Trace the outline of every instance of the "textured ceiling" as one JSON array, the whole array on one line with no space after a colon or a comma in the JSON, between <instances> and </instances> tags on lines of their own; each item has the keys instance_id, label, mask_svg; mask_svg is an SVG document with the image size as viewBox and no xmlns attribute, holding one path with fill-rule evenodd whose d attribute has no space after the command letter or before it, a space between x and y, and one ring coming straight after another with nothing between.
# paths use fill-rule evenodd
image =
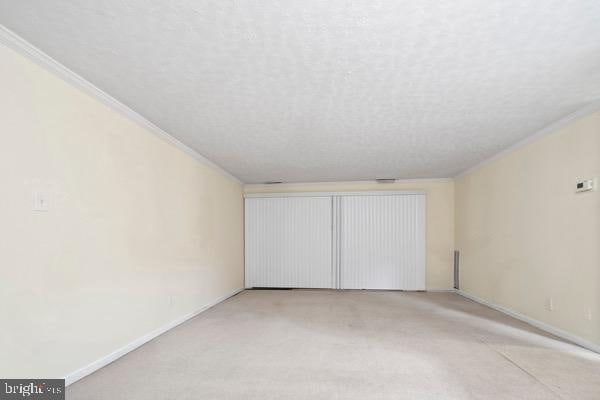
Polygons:
<instances>
[{"instance_id":1,"label":"textured ceiling","mask_svg":"<svg viewBox=\"0 0 600 400\"><path fill-rule=\"evenodd\" d=\"M0 1L0 23L28 41L245 182L355 180L384 177L419 178L452 176L600 97L600 0L517 0L379 1L265 0L249 1L79 0Z\"/></svg>"}]
</instances>

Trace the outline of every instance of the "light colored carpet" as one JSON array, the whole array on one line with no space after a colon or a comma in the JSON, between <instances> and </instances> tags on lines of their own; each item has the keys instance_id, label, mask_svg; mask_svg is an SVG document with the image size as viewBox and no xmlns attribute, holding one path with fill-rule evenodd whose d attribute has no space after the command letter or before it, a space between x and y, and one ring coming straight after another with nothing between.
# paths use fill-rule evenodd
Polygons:
<instances>
[{"instance_id":1,"label":"light colored carpet","mask_svg":"<svg viewBox=\"0 0 600 400\"><path fill-rule=\"evenodd\" d=\"M172 330L68 388L67 399L145 399L259 399L264 400L303 399L409 399L413 400L432 399L600 399L600 355L560 340L523 323L453 293L415 293L379 291L282 290L278 291L245 291Z\"/></svg>"}]
</instances>

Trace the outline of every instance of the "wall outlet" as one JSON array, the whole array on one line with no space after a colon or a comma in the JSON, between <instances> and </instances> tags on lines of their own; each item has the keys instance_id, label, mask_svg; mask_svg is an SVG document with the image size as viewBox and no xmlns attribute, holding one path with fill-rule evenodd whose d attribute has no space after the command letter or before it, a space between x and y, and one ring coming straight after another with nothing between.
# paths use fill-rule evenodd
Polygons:
<instances>
[{"instance_id":1,"label":"wall outlet","mask_svg":"<svg viewBox=\"0 0 600 400\"><path fill-rule=\"evenodd\" d=\"M586 313L587 319L588 321L592 321L593 317L592 319L592 310L589 306Z\"/></svg>"},{"instance_id":2,"label":"wall outlet","mask_svg":"<svg viewBox=\"0 0 600 400\"><path fill-rule=\"evenodd\" d=\"M554 302L552 297L548 297L547 299L546 297L545 307L547 311L554 311Z\"/></svg>"},{"instance_id":3,"label":"wall outlet","mask_svg":"<svg viewBox=\"0 0 600 400\"><path fill-rule=\"evenodd\" d=\"M173 305L175 301L175 297L174 295L170 295L168 298L168 300L169 306L173 306Z\"/></svg>"}]
</instances>

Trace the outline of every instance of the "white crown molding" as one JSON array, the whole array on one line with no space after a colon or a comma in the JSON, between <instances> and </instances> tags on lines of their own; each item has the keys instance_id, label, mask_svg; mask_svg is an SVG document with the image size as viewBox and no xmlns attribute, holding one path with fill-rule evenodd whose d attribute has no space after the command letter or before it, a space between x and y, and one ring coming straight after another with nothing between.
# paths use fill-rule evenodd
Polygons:
<instances>
[{"instance_id":1,"label":"white crown molding","mask_svg":"<svg viewBox=\"0 0 600 400\"><path fill-rule=\"evenodd\" d=\"M165 141L173 145L194 158L201 163L208 166L239 183L244 184L241 180L157 126L141 115L51 57L4 26L0 24L0 42L11 48L72 85L101 101L105 105L127 117ZM472 166L452 177L448 178L398 179L396 184L408 183L439 182L450 181L465 176L505 155L537 140L565 126L574 121L592 113L600 110L600 100L595 100L582 108L564 117L494 155ZM324 186L328 185L369 184L377 183L373 180L364 181L305 182L297 182L283 183L276 186L284 187L315 185ZM258 188L272 185L258 184L245 184L246 189ZM383 186L394 184L378 183Z\"/></svg>"},{"instance_id":2,"label":"white crown molding","mask_svg":"<svg viewBox=\"0 0 600 400\"><path fill-rule=\"evenodd\" d=\"M227 294L212 301L196 311L183 316L131 342L109 354L69 374L64 378L66 386L70 385L79 380L113 362L123 356L173 328L194 317L214 306L236 295L244 290L244 288L239 288Z\"/></svg>"},{"instance_id":3,"label":"white crown molding","mask_svg":"<svg viewBox=\"0 0 600 400\"><path fill-rule=\"evenodd\" d=\"M503 313L553 335L572 343L597 353L600 353L600 344L595 343L577 336L561 329L555 327L546 323L532 318L512 310L483 299L461 290L456 290L455 293L480 304L488 307Z\"/></svg>"},{"instance_id":4,"label":"white crown molding","mask_svg":"<svg viewBox=\"0 0 600 400\"><path fill-rule=\"evenodd\" d=\"M540 130L503 150L455 175L455 179L463 177L503 156L555 132L573 122L595 112L600 110L600 100L595 100L576 111L548 125Z\"/></svg>"},{"instance_id":5,"label":"white crown molding","mask_svg":"<svg viewBox=\"0 0 600 400\"><path fill-rule=\"evenodd\" d=\"M125 116L165 141L173 145L203 164L210 167L215 170L241 184L244 184L241 180L188 146L157 126L141 115L68 68L2 25L0 25L0 42L31 60L48 71L54 74L63 80L97 99L114 110Z\"/></svg>"},{"instance_id":6,"label":"white crown molding","mask_svg":"<svg viewBox=\"0 0 600 400\"><path fill-rule=\"evenodd\" d=\"M277 188L297 187L308 186L332 186L355 185L369 184L378 186L383 189L387 187L393 188L394 185L401 184L413 184L417 185L423 183L435 183L452 182L454 178L424 178L422 179L398 179L392 183L380 183L374 180L348 181L336 181L314 182L285 182L278 184L255 183L243 185L245 190L260 189L268 187Z\"/></svg>"}]
</instances>

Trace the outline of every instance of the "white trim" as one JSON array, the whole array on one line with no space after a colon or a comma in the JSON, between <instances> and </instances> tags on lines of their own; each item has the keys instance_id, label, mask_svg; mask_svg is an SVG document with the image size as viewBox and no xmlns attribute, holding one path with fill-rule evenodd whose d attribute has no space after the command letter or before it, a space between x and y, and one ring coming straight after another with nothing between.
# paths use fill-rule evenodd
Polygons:
<instances>
[{"instance_id":1,"label":"white trim","mask_svg":"<svg viewBox=\"0 0 600 400\"><path fill-rule=\"evenodd\" d=\"M197 160L227 176L239 183L244 184L241 180L160 128L132 109L111 96L25 40L7 28L0 24L0 42L6 45L62 79L97 99L114 110L129 118L144 128L183 151ZM371 184L386 185L433 182L447 182L466 175L506 154L511 152L555 131L580 118L600 110L600 100L596 100L591 103L549 125L520 141L452 177L443 178L399 179L392 183L379 183L374 180L358 181L308 182L298 182L282 183L277 186L338 185L361 184ZM257 184L246 184L244 189L260 188L273 185Z\"/></svg>"},{"instance_id":2,"label":"white trim","mask_svg":"<svg viewBox=\"0 0 600 400\"><path fill-rule=\"evenodd\" d=\"M245 288L239 288L228 294L220 297L214 300L195 311L181 317L131 342L109 354L95 361L88 365L68 374L64 379L67 386L102 368L123 356L173 328L192 318L223 301L243 291Z\"/></svg>"},{"instance_id":3,"label":"white trim","mask_svg":"<svg viewBox=\"0 0 600 400\"><path fill-rule=\"evenodd\" d=\"M454 176L455 179L465 176L503 156L555 132L573 122L595 112L600 110L600 100L594 100L594 101L574 112L552 123L503 150L484 160L460 172Z\"/></svg>"},{"instance_id":4,"label":"white trim","mask_svg":"<svg viewBox=\"0 0 600 400\"><path fill-rule=\"evenodd\" d=\"M424 290L427 292L438 293L455 293L456 291L456 289L452 288L448 289L428 289Z\"/></svg>"},{"instance_id":5,"label":"white trim","mask_svg":"<svg viewBox=\"0 0 600 400\"><path fill-rule=\"evenodd\" d=\"M56 75L63 80L99 100L104 104L135 122L142 127L191 156L201 163L212 168L217 171L243 185L241 180L188 146L157 126L135 111L71 70L13 32L0 24L0 42L31 60L48 71Z\"/></svg>"},{"instance_id":6,"label":"white trim","mask_svg":"<svg viewBox=\"0 0 600 400\"><path fill-rule=\"evenodd\" d=\"M454 180L451 176L447 178L434 178L398 179L394 182L386 183L381 183L374 180L339 181L329 181L307 182L284 182L276 184L256 183L251 183L243 185L245 189L251 189L271 187L286 187L309 186L328 186L351 185L357 185L366 184L377 185L382 187L389 186L393 187L394 185L401 184L437 183L450 182Z\"/></svg>"},{"instance_id":7,"label":"white trim","mask_svg":"<svg viewBox=\"0 0 600 400\"><path fill-rule=\"evenodd\" d=\"M496 310L535 327L560 338L600 354L600 345L579 337L561 329L555 327L546 323L529 317L507 308L503 307L460 290L456 290L456 293L464 297L483 305Z\"/></svg>"},{"instance_id":8,"label":"white trim","mask_svg":"<svg viewBox=\"0 0 600 400\"><path fill-rule=\"evenodd\" d=\"M427 195L426 191L413 190L399 191L382 190L380 191L367 191L341 192L289 192L267 193L250 193L244 194L244 198L269 198L292 197L320 197L343 196L370 196L393 195Z\"/></svg>"}]
</instances>

